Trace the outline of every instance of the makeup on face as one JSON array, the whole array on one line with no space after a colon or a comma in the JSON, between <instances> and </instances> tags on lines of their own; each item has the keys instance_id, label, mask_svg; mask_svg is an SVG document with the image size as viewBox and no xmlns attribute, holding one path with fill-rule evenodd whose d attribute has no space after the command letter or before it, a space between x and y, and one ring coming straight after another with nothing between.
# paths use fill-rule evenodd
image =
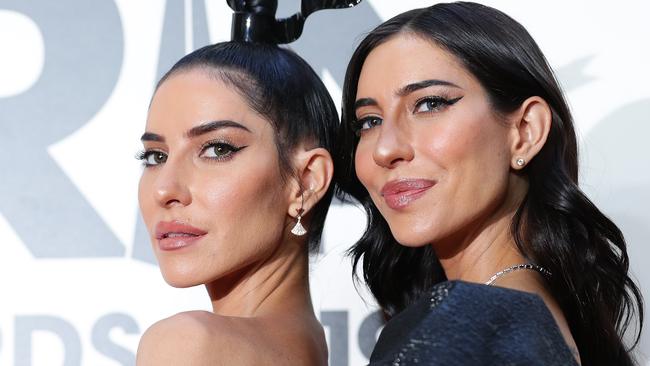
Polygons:
<instances>
[{"instance_id":1,"label":"makeup on face","mask_svg":"<svg viewBox=\"0 0 650 366\"><path fill-rule=\"evenodd\" d=\"M234 154L247 147L246 145L237 146L227 138L219 137L202 143L198 152L198 156L206 159L218 161L223 161L231 158ZM146 132L142 135L141 140L145 145L145 149L136 155L136 159L141 160L143 164L146 168L154 167L167 162L168 153L159 147L146 147L147 143L165 144L165 136L151 132ZM195 140L212 133L230 129L236 129L252 133L250 129L243 124L229 120L220 120L202 123L192 128L185 133L185 137L190 140Z\"/></svg>"},{"instance_id":2,"label":"makeup on face","mask_svg":"<svg viewBox=\"0 0 650 366\"><path fill-rule=\"evenodd\" d=\"M489 217L502 201L508 186L509 159L508 127L494 113L488 97L478 80L451 54L425 40L407 35L401 35L375 47L365 60L358 80L355 108L354 132L358 137L355 153L355 171L398 242L410 246L419 246L441 241L471 232L471 224L479 218Z\"/></svg>"},{"instance_id":3,"label":"makeup on face","mask_svg":"<svg viewBox=\"0 0 650 366\"><path fill-rule=\"evenodd\" d=\"M185 287L217 281L227 274L233 274L272 252L286 225L285 189L280 170L273 126L263 117L250 108L245 98L228 86L199 70L192 70L169 77L155 93L150 106L145 132L142 136L144 151L138 155L144 166L139 188L140 207L162 273L168 283L176 287Z\"/></svg>"},{"instance_id":4,"label":"makeup on face","mask_svg":"<svg viewBox=\"0 0 650 366\"><path fill-rule=\"evenodd\" d=\"M426 192L436 184L435 181L427 179L401 179L391 181L384 185L380 192L381 196L389 207L394 210L398 210L407 207L412 202L423 196Z\"/></svg>"},{"instance_id":5,"label":"makeup on face","mask_svg":"<svg viewBox=\"0 0 650 366\"><path fill-rule=\"evenodd\" d=\"M409 83L397 89L394 93L394 97L399 99L401 104L406 104L409 111L412 115L438 113L455 104L463 98L463 96L450 96L457 95L462 88L450 81L435 79L426 79L420 81ZM381 104L375 99L371 97L363 97L356 100L354 106L356 114L352 130L360 138L363 132L382 124L383 120L376 111L381 110Z\"/></svg>"},{"instance_id":6,"label":"makeup on face","mask_svg":"<svg viewBox=\"0 0 650 366\"><path fill-rule=\"evenodd\" d=\"M164 251L169 251L178 250L189 246L195 243L204 237L208 232L204 230L184 223L180 221L172 220L174 221L162 221L157 223L155 227L155 238L160 249Z\"/></svg>"}]
</instances>

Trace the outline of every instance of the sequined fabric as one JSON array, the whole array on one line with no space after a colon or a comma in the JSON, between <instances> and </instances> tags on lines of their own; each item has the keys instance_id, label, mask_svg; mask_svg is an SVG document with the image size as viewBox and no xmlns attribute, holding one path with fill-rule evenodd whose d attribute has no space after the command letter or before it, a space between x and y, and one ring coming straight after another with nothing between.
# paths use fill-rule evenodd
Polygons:
<instances>
[{"instance_id":1,"label":"sequined fabric","mask_svg":"<svg viewBox=\"0 0 650 366\"><path fill-rule=\"evenodd\" d=\"M436 286L431 290L429 298L429 309L433 309L440 304L441 304L444 299L449 295L449 291L453 288L455 282L446 281Z\"/></svg>"},{"instance_id":2,"label":"sequined fabric","mask_svg":"<svg viewBox=\"0 0 650 366\"><path fill-rule=\"evenodd\" d=\"M513 366L524 365L573 366L577 365L552 316L542 300L537 295L508 289L455 281L447 281L434 286L426 297L413 304L390 320L383 329L370 360L370 366L443 365L508 365Z\"/></svg>"}]
</instances>

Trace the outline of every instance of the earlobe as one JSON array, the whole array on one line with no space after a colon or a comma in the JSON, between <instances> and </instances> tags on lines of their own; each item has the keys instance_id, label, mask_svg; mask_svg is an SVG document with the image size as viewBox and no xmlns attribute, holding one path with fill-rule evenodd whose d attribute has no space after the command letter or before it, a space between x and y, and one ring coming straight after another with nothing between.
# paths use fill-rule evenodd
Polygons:
<instances>
[{"instance_id":1,"label":"earlobe","mask_svg":"<svg viewBox=\"0 0 650 366\"><path fill-rule=\"evenodd\" d=\"M552 121L552 113L548 104L544 99L534 96L525 100L517 111L513 123L513 138L511 146L511 165L512 169L519 170L523 169L539 152L546 142Z\"/></svg>"}]
</instances>

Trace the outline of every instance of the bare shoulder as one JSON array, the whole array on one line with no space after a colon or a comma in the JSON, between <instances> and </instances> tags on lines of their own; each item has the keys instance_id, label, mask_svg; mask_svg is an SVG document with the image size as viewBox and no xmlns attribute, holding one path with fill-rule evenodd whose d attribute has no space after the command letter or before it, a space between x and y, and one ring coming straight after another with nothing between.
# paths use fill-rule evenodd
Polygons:
<instances>
[{"instance_id":1,"label":"bare shoulder","mask_svg":"<svg viewBox=\"0 0 650 366\"><path fill-rule=\"evenodd\" d=\"M154 365L195 364L207 364L215 361L213 352L209 352L214 344L218 342L218 333L211 329L215 320L211 318L211 313L199 311L191 311L177 314L157 322L147 329L141 338L137 354L137 365L141 366Z\"/></svg>"},{"instance_id":2,"label":"bare shoulder","mask_svg":"<svg viewBox=\"0 0 650 366\"><path fill-rule=\"evenodd\" d=\"M283 327L274 325L258 319L236 318L224 317L203 311L191 311L177 314L152 325L143 335L138 348L137 366L186 364L191 365L272 365L276 364L317 365L309 352L305 353L306 347L288 348Z\"/></svg>"}]
</instances>

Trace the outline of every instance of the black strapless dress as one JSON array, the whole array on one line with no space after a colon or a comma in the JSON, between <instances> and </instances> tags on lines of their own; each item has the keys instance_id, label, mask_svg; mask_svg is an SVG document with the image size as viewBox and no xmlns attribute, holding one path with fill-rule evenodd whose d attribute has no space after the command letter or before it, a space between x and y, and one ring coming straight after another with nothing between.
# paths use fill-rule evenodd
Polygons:
<instances>
[{"instance_id":1,"label":"black strapless dress","mask_svg":"<svg viewBox=\"0 0 650 366\"><path fill-rule=\"evenodd\" d=\"M553 317L541 298L534 294L508 289L458 281L448 281L435 285L426 296L392 318L383 329L371 356L370 366L427 365L504 365L548 366L563 365L578 366Z\"/></svg>"}]
</instances>

